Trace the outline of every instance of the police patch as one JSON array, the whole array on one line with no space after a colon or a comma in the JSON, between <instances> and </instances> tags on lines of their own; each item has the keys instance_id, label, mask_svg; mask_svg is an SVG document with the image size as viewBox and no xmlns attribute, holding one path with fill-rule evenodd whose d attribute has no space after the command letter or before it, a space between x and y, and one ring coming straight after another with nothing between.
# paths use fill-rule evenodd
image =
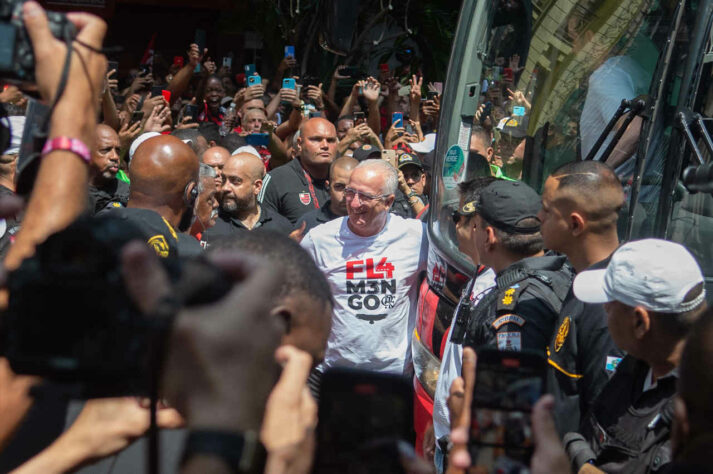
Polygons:
<instances>
[{"instance_id":1,"label":"police patch","mask_svg":"<svg viewBox=\"0 0 713 474\"><path fill-rule=\"evenodd\" d=\"M563 345L569 332L570 326L570 318L566 316L564 320L558 330L555 341L555 352L559 352Z\"/></svg>"},{"instance_id":2,"label":"police patch","mask_svg":"<svg viewBox=\"0 0 713 474\"><path fill-rule=\"evenodd\" d=\"M160 258L167 258L169 255L169 246L164 236L159 234L152 237L148 240L148 243Z\"/></svg>"},{"instance_id":3,"label":"police patch","mask_svg":"<svg viewBox=\"0 0 713 474\"><path fill-rule=\"evenodd\" d=\"M311 197L309 193L299 193L299 197L300 201L303 205L309 205L311 202Z\"/></svg>"},{"instance_id":4,"label":"police patch","mask_svg":"<svg viewBox=\"0 0 713 474\"><path fill-rule=\"evenodd\" d=\"M521 332L503 332L501 333L497 333L497 345L499 350L517 351L521 351Z\"/></svg>"},{"instance_id":5,"label":"police patch","mask_svg":"<svg viewBox=\"0 0 713 474\"><path fill-rule=\"evenodd\" d=\"M525 324L525 320L521 317L514 314L507 314L500 317L493 321L492 326L497 330L502 326L506 324L511 323L515 324L519 326L523 326Z\"/></svg>"}]
</instances>

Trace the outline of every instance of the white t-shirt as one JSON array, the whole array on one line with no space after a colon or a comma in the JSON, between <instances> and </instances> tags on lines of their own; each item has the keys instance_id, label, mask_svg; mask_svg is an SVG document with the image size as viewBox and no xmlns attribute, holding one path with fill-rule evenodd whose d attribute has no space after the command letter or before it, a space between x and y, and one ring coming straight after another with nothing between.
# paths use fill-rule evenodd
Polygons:
<instances>
[{"instance_id":1,"label":"white t-shirt","mask_svg":"<svg viewBox=\"0 0 713 474\"><path fill-rule=\"evenodd\" d=\"M385 226L380 233L369 237L358 236L350 230L347 223L348 217L339 218L313 228L300 243L311 255L329 282L335 302L331 331L328 341L324 362L320 368L339 366L402 374L411 371L410 336L414 328L417 306L419 274L425 270L428 245L424 225L420 220L402 218L390 213Z\"/></svg>"},{"instance_id":2,"label":"white t-shirt","mask_svg":"<svg viewBox=\"0 0 713 474\"><path fill-rule=\"evenodd\" d=\"M456 309L451 324L449 334L443 354L434 397L433 422L436 441L446 435L450 434L450 417L447 405L447 400L452 382L461 375L462 367L462 356L463 346L459 344L454 344L449 340L456 320L455 316L460 306L465 301L462 297ZM495 284L495 272L489 268L477 277L470 295L471 304L475 304L486 295Z\"/></svg>"}]
</instances>

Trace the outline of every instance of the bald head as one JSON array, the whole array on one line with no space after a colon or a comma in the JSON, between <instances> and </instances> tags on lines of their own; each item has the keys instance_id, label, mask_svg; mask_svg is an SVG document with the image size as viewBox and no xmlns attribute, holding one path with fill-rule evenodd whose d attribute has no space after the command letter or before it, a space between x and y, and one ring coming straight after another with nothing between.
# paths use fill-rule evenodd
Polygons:
<instances>
[{"instance_id":1,"label":"bald head","mask_svg":"<svg viewBox=\"0 0 713 474\"><path fill-rule=\"evenodd\" d=\"M226 162L224 169L227 172L232 172L238 170L242 174L248 176L252 180L262 179L265 174L265 166L260 158L251 153L239 153L229 157Z\"/></svg>"},{"instance_id":2,"label":"bald head","mask_svg":"<svg viewBox=\"0 0 713 474\"><path fill-rule=\"evenodd\" d=\"M119 169L120 153L121 153L119 137L115 130L104 124L100 124L96 126L95 145L91 154L90 169L90 178L93 185L98 186L114 178Z\"/></svg>"},{"instance_id":3,"label":"bald head","mask_svg":"<svg viewBox=\"0 0 713 474\"><path fill-rule=\"evenodd\" d=\"M300 128L300 135L305 136L312 133L316 130L326 129L327 130L333 130L336 137L336 129L334 125L330 121L325 119L321 117L315 117L303 122Z\"/></svg>"},{"instance_id":4,"label":"bald head","mask_svg":"<svg viewBox=\"0 0 713 474\"><path fill-rule=\"evenodd\" d=\"M606 227L615 226L619 212L623 205L625 197L622 186L617 176L611 168L601 162L586 160L567 163L553 172L547 181L551 180L550 188L554 191L555 201L569 207L574 211L584 214L592 224L597 222Z\"/></svg>"},{"instance_id":5,"label":"bald head","mask_svg":"<svg viewBox=\"0 0 713 474\"><path fill-rule=\"evenodd\" d=\"M352 157L346 155L339 158L332 162L330 166L330 175L329 173L330 180L334 180L335 173L346 173L350 174L353 169L359 164L359 161Z\"/></svg>"},{"instance_id":6,"label":"bald head","mask_svg":"<svg viewBox=\"0 0 713 474\"><path fill-rule=\"evenodd\" d=\"M148 139L138 147L129 167L129 173L131 184L130 207L173 206L180 207L179 203L183 201L186 187L192 182L197 182L199 167L199 161L196 155L190 147L174 136L164 135ZM142 204L137 206L131 206L131 201Z\"/></svg>"},{"instance_id":7,"label":"bald head","mask_svg":"<svg viewBox=\"0 0 713 474\"><path fill-rule=\"evenodd\" d=\"M309 172L314 178L321 179L328 179L329 166L336 157L338 139L336 129L332 123L325 119L319 118L313 118L304 122L300 130L300 135L297 141L300 162L303 168Z\"/></svg>"}]
</instances>

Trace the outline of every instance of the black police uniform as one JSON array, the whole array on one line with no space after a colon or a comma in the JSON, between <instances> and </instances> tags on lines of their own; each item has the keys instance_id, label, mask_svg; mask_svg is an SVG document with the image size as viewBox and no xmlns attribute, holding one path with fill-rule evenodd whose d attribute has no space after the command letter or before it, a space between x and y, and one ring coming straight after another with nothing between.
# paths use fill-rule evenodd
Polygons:
<instances>
[{"instance_id":1,"label":"black police uniform","mask_svg":"<svg viewBox=\"0 0 713 474\"><path fill-rule=\"evenodd\" d=\"M451 338L453 342L471 346L476 348L483 345L495 345L501 350L512 350L519 351L523 349L541 351L544 356L559 313L572 281L573 272L565 257L561 256L548 255L540 257L528 257L511 265L496 276L496 286L478 303L456 321Z\"/></svg>"},{"instance_id":2,"label":"black police uniform","mask_svg":"<svg viewBox=\"0 0 713 474\"><path fill-rule=\"evenodd\" d=\"M136 225L145 235L147 240L147 244L153 249L160 258L179 257L178 242L178 234L168 222L166 219L156 212L148 209L119 207L110 207L97 214L97 216L108 216L120 219L124 219ZM197 241L195 245L199 245Z\"/></svg>"},{"instance_id":3,"label":"black police uniform","mask_svg":"<svg viewBox=\"0 0 713 474\"><path fill-rule=\"evenodd\" d=\"M580 432L588 442L595 456L593 465L608 473L624 473L631 474L659 472L672 460L670 441L673 413L673 397L676 392L677 374L673 373L657 380L655 386L647 391L643 391L645 381L650 369L647 364L630 356L626 356L618 365L616 372L594 403L592 410L583 423Z\"/></svg>"},{"instance_id":4,"label":"black police uniform","mask_svg":"<svg viewBox=\"0 0 713 474\"><path fill-rule=\"evenodd\" d=\"M311 177L302 167L299 159L294 159L289 163L281 166L268 173L263 181L263 186L258 198L264 208L268 209L287 218L292 224L296 223L301 216L315 209L319 209L329 200L329 194L327 186L327 180L318 180Z\"/></svg>"},{"instance_id":5,"label":"black police uniform","mask_svg":"<svg viewBox=\"0 0 713 474\"><path fill-rule=\"evenodd\" d=\"M250 230L238 219L221 212L214 226L202 233L201 241L208 247L215 243L216 241L228 238L242 232L246 232ZM263 205L260 205L260 216L253 229L262 228L278 232L285 234L289 234L293 229L292 224L284 217L276 213Z\"/></svg>"},{"instance_id":6,"label":"black police uniform","mask_svg":"<svg viewBox=\"0 0 713 474\"><path fill-rule=\"evenodd\" d=\"M555 408L554 412L555 424L560 435L578 430L581 420L589 411L594 401L613 374L623 355L611 339L606 320L606 314L602 304L583 303L575 297L571 288L560 312L547 352L549 364L547 378L548 392L555 396ZM586 270L605 269L610 258L608 258L591 266Z\"/></svg>"},{"instance_id":7,"label":"black police uniform","mask_svg":"<svg viewBox=\"0 0 713 474\"><path fill-rule=\"evenodd\" d=\"M297 221L295 228L300 228L304 221L306 224L304 234L308 233L312 228L335 219L341 217L333 213L330 208L331 200L325 203L321 209L316 209L305 214Z\"/></svg>"},{"instance_id":8,"label":"black police uniform","mask_svg":"<svg viewBox=\"0 0 713 474\"><path fill-rule=\"evenodd\" d=\"M118 203L125 207L128 201L130 188L129 184L121 180L114 178L107 183L107 185L99 188L91 185L89 187L89 210L93 215L108 207L116 207L114 203Z\"/></svg>"}]
</instances>

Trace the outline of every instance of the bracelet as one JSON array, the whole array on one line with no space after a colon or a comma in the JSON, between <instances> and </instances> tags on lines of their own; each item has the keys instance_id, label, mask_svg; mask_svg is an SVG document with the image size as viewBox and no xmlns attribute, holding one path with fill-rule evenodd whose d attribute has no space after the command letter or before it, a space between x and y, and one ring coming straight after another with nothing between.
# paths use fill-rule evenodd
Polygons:
<instances>
[{"instance_id":1,"label":"bracelet","mask_svg":"<svg viewBox=\"0 0 713 474\"><path fill-rule=\"evenodd\" d=\"M89 164L91 159L91 155L87 146L79 139L60 136L47 141L44 146L41 154L43 157L48 154L55 151L67 151L75 154L82 159L85 163Z\"/></svg>"},{"instance_id":2,"label":"bracelet","mask_svg":"<svg viewBox=\"0 0 713 474\"><path fill-rule=\"evenodd\" d=\"M266 459L266 452L259 440L256 432L248 431L241 434L223 431L201 430L193 430L189 434L185 444L182 462L184 465L191 456L199 454L218 457L224 461L234 473L263 473Z\"/></svg>"}]
</instances>

